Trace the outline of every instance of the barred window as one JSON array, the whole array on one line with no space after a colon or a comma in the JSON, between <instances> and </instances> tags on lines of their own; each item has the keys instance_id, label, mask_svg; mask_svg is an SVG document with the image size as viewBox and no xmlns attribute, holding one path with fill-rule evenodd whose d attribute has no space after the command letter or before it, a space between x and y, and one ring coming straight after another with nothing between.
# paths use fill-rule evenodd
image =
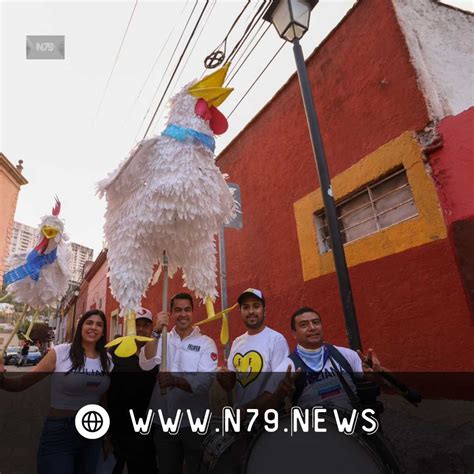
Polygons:
<instances>
[{"instance_id":1,"label":"barred window","mask_svg":"<svg viewBox=\"0 0 474 474\"><path fill-rule=\"evenodd\" d=\"M417 216L418 213L404 167L378 181L363 188L350 197L336 204L340 234L344 244L372 234L386 228ZM331 250L331 244L325 212L314 214L320 252L325 253Z\"/></svg>"}]
</instances>

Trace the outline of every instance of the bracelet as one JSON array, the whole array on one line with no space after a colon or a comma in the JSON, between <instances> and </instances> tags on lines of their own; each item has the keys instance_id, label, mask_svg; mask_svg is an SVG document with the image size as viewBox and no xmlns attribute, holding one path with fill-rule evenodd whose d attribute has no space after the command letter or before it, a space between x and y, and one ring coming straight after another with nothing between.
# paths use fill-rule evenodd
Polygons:
<instances>
[{"instance_id":1,"label":"bracelet","mask_svg":"<svg viewBox=\"0 0 474 474\"><path fill-rule=\"evenodd\" d=\"M156 331L153 331L151 335L156 339L159 339L161 335L161 333Z\"/></svg>"}]
</instances>

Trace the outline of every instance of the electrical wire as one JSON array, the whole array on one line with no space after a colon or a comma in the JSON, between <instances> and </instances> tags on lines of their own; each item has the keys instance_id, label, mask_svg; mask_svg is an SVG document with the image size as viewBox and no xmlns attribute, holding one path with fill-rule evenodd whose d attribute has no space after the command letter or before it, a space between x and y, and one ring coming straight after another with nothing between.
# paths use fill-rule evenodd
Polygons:
<instances>
[{"instance_id":1,"label":"electrical wire","mask_svg":"<svg viewBox=\"0 0 474 474\"><path fill-rule=\"evenodd\" d=\"M189 4L190 0L187 0L179 14L178 18L170 32L166 40L158 54L155 59L152 66L141 87L133 103L126 116L129 117L132 113L134 108L138 101L156 66L167 46L179 23L181 19L181 16Z\"/></svg>"},{"instance_id":2,"label":"electrical wire","mask_svg":"<svg viewBox=\"0 0 474 474\"><path fill-rule=\"evenodd\" d=\"M233 22L225 37L221 43L205 58L204 63L206 69L213 69L219 66L225 60L227 48L227 41L229 36L243 14L250 4L250 0L247 1L247 2L236 18Z\"/></svg>"},{"instance_id":3,"label":"electrical wire","mask_svg":"<svg viewBox=\"0 0 474 474\"><path fill-rule=\"evenodd\" d=\"M139 0L135 0L135 3L132 11L126 28L124 33L117 53L114 61L112 69L110 73L100 102L98 108L96 112L96 119L99 114L109 86L111 81L112 76L115 70L121 52L131 23Z\"/></svg>"},{"instance_id":4,"label":"electrical wire","mask_svg":"<svg viewBox=\"0 0 474 474\"><path fill-rule=\"evenodd\" d=\"M233 79L240 70L244 64L245 64L249 57L258 45L262 39L268 31L271 26L271 24L269 24L260 37L243 61L241 63L235 70L235 68L231 71L232 73L228 80L226 84L226 87L230 84ZM251 43L249 43L249 44L245 50L244 50L243 54L245 54L246 49L247 50ZM260 25L263 26L263 23ZM258 31L261 29L260 27ZM236 66L238 63L237 61Z\"/></svg>"},{"instance_id":5,"label":"electrical wire","mask_svg":"<svg viewBox=\"0 0 474 474\"><path fill-rule=\"evenodd\" d=\"M258 7L259 3L258 1L255 1L255 6L253 10L249 12L245 19L245 24L254 14ZM208 68L204 67L201 74L199 78L200 81L206 73ZM236 23L236 21L233 22L235 23L231 26L231 30L232 30ZM224 41L217 47L219 48L226 41ZM243 11L241 11L238 17L239 19L243 12ZM226 36L226 40L228 36L230 32L230 31L229 31ZM244 10L246 9L248 5L244 6ZM213 51L214 52L215 52L217 48Z\"/></svg>"},{"instance_id":6,"label":"electrical wire","mask_svg":"<svg viewBox=\"0 0 474 474\"><path fill-rule=\"evenodd\" d=\"M226 42L230 34L236 25L248 6L250 6L251 2L252 1L248 0L246 4L238 15L236 19L234 21L221 44Z\"/></svg>"},{"instance_id":7,"label":"electrical wire","mask_svg":"<svg viewBox=\"0 0 474 474\"><path fill-rule=\"evenodd\" d=\"M172 75L160 100L159 104L158 104L143 137L144 140L148 133L159 109L174 77L179 67L189 45L195 33L207 7L209 3L209 0L206 0L205 4L195 25L188 40L175 68Z\"/></svg>"},{"instance_id":8,"label":"electrical wire","mask_svg":"<svg viewBox=\"0 0 474 474\"><path fill-rule=\"evenodd\" d=\"M245 98L254 86L276 57L287 43L288 42L284 42L276 52L267 64L254 81L249 88L241 98L232 110L228 115L227 118L230 118L234 112L240 104Z\"/></svg>"},{"instance_id":9,"label":"electrical wire","mask_svg":"<svg viewBox=\"0 0 474 474\"><path fill-rule=\"evenodd\" d=\"M217 3L217 0L214 1L208 13L195 42L183 66L179 75L175 81L171 91L168 95L168 97L172 97L176 88L176 87L180 80L185 70L190 58L192 55L201 37L204 30L215 7ZM162 108L158 117L156 121L158 125L165 109L166 108Z\"/></svg>"},{"instance_id":10,"label":"electrical wire","mask_svg":"<svg viewBox=\"0 0 474 474\"><path fill-rule=\"evenodd\" d=\"M229 71L229 73L233 71L237 66L240 62L248 49L254 41L257 36L262 28L265 22L261 22L259 27L252 37L243 51L239 55L238 59L234 59L231 67ZM234 56L237 57L237 55Z\"/></svg>"},{"instance_id":11,"label":"electrical wire","mask_svg":"<svg viewBox=\"0 0 474 474\"><path fill-rule=\"evenodd\" d=\"M136 141L142 127L145 122L148 115L151 109L152 105L165 78L169 68L174 58L174 56L184 35L189 23L190 23L191 19L198 4L198 0L195 0L195 3L191 12L188 17L184 27L173 51L171 55L165 70L163 74L159 83L155 89L154 94L137 131L135 138L135 142Z\"/></svg>"},{"instance_id":12,"label":"electrical wire","mask_svg":"<svg viewBox=\"0 0 474 474\"><path fill-rule=\"evenodd\" d=\"M260 6L253 18L251 20L240 39L234 47L227 59L227 62L231 62L255 27L258 22L263 16L268 6L266 0L260 5Z\"/></svg>"}]
</instances>

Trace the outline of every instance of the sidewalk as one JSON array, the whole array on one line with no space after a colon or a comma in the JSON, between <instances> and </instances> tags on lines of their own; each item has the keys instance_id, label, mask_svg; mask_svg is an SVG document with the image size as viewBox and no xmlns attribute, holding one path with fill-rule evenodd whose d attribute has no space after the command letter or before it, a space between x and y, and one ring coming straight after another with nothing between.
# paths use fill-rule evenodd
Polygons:
<instances>
[{"instance_id":1,"label":"sidewalk","mask_svg":"<svg viewBox=\"0 0 474 474\"><path fill-rule=\"evenodd\" d=\"M36 472L36 455L41 429L49 407L50 383L49 377L24 392L15 393L0 391L0 474L31 474ZM31 370L31 366L19 368L12 366L7 366L7 372L23 372Z\"/></svg>"}]
</instances>

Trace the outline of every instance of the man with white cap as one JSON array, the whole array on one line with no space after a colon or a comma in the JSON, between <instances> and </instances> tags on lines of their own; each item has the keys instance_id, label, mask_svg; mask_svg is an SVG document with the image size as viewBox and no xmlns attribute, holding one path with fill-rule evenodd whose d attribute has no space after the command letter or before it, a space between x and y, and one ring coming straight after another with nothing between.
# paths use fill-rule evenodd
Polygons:
<instances>
[{"instance_id":1,"label":"man with white cap","mask_svg":"<svg viewBox=\"0 0 474 474\"><path fill-rule=\"evenodd\" d=\"M153 431L145 436L134 432L130 419L129 410L133 409L135 417L145 419L158 371L158 366L148 372L140 368L138 355L141 348L145 343L139 341L137 353L127 358L117 357L112 353L114 368L111 374L111 383L108 395L108 409L111 419L111 426L110 433L115 455L117 462L112 474L120 474L126 465L128 474L143 473L157 473L156 453L153 438ZM153 337L153 319L152 314L147 308L139 308L136 313L136 332L138 336Z\"/></svg>"},{"instance_id":2,"label":"man with white cap","mask_svg":"<svg viewBox=\"0 0 474 474\"><path fill-rule=\"evenodd\" d=\"M289 347L283 335L265 325L265 299L261 290L253 288L247 288L238 298L242 321L247 329L245 333L235 339L232 345L226 367L221 368L217 376L218 381L225 390L230 391L236 386L234 407L239 408L259 408L259 400L263 395L272 373L287 357L289 353Z\"/></svg>"}]
</instances>

